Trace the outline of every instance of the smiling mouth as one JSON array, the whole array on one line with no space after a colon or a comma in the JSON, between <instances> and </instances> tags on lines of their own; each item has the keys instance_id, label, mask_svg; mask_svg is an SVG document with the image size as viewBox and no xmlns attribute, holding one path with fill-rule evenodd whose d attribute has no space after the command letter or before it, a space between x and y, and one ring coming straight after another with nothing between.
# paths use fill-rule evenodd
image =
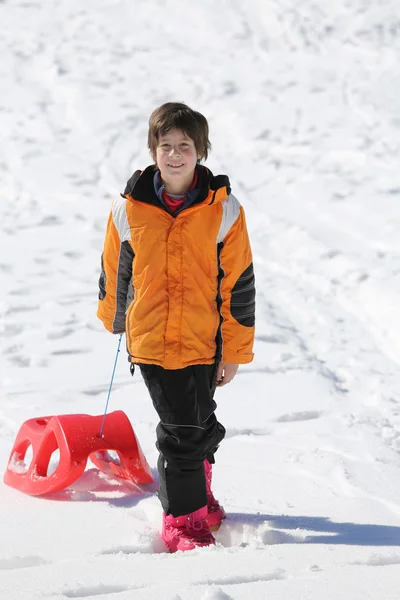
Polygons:
<instances>
[{"instance_id":1,"label":"smiling mouth","mask_svg":"<svg viewBox=\"0 0 400 600\"><path fill-rule=\"evenodd\" d=\"M174 169L177 169L185 165L181 164L177 165L169 164L168 165L168 166Z\"/></svg>"}]
</instances>

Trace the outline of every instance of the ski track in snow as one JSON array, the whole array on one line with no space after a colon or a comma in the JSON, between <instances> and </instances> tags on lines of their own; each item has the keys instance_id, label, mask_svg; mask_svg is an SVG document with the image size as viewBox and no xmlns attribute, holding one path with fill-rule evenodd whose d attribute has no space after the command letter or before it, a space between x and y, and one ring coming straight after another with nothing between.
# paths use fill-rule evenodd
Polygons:
<instances>
[{"instance_id":1,"label":"ski track in snow","mask_svg":"<svg viewBox=\"0 0 400 600\"><path fill-rule=\"evenodd\" d=\"M91 466L73 486L45 498L29 498L1 484L0 600L86 598L172 600L311 599L392 600L399 599L400 531L400 288L399 197L400 107L396 91L400 84L400 15L397 0L385 0L378 7L368 0L329 2L201 0L187 8L170 0L130 3L124 0L38 2L9 0L0 3L0 125L4 150L0 159L0 278L0 458L4 467L19 426L28 418L67 413L102 414L117 345L95 318L97 278L106 220L112 199L118 195L133 170L149 164L146 142L148 113L156 106L170 99L185 101L209 117L213 150L208 164L213 171L229 173L234 193L245 206L253 249L257 284L256 361L240 369L234 385L218 390L218 416L228 429L215 469L215 490L229 516L216 536L217 547L174 556L168 554L158 534L161 512L155 493L157 484L139 489L103 477ZM111 405L128 413L154 474L157 457L154 442L156 418L138 374L132 379L121 355Z\"/></svg>"}]
</instances>

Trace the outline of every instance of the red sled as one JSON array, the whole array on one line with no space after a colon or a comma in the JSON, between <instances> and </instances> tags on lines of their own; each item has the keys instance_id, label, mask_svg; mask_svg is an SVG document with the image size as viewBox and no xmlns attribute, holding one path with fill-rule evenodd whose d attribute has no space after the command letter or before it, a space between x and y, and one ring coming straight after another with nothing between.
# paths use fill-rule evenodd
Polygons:
<instances>
[{"instance_id":1,"label":"red sled","mask_svg":"<svg viewBox=\"0 0 400 600\"><path fill-rule=\"evenodd\" d=\"M88 458L106 475L123 479L138 484L153 483L151 471L127 416L123 411L114 411L106 416L102 437L99 437L103 416L92 416L84 414L75 414L37 418L26 421L22 426L15 441L4 476L4 483L30 495L43 495L66 488L78 479L84 472ZM48 471L51 455L59 449L59 462L54 472L48 475ZM30 465L26 468L24 462L27 451L31 445L33 455ZM108 451L116 452L118 459L112 457Z\"/></svg>"}]
</instances>

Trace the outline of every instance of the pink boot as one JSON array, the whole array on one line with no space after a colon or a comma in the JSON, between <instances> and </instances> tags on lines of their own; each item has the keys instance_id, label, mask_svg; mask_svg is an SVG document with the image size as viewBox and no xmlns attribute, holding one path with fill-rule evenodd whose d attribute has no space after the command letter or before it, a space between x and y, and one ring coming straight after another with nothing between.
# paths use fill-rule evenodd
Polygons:
<instances>
[{"instance_id":1,"label":"pink boot","mask_svg":"<svg viewBox=\"0 0 400 600\"><path fill-rule=\"evenodd\" d=\"M211 531L215 531L219 529L222 521L226 516L225 512L223 508L215 498L211 490L212 476L212 466L207 459L204 462L204 468L206 479L207 497L208 503L207 508L208 510L207 521Z\"/></svg>"},{"instance_id":2,"label":"pink boot","mask_svg":"<svg viewBox=\"0 0 400 600\"><path fill-rule=\"evenodd\" d=\"M163 519L162 538L172 554L179 550L184 551L191 550L197 547L209 546L215 544L215 540L210 530L207 520L207 507L205 506L195 512L177 517L163 514Z\"/></svg>"}]
</instances>

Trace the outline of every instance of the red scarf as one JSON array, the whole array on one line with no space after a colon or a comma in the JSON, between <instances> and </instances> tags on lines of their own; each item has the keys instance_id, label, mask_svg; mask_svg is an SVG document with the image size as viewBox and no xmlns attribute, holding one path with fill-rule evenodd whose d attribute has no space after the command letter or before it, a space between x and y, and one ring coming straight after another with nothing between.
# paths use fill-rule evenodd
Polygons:
<instances>
[{"instance_id":1,"label":"red scarf","mask_svg":"<svg viewBox=\"0 0 400 600\"><path fill-rule=\"evenodd\" d=\"M186 196L185 194L177 198L172 197L167 193L165 188L162 193L163 199L171 213L174 213L180 209L184 203ZM192 190L196 187L198 179L198 175L195 169L193 181L189 189Z\"/></svg>"}]
</instances>

